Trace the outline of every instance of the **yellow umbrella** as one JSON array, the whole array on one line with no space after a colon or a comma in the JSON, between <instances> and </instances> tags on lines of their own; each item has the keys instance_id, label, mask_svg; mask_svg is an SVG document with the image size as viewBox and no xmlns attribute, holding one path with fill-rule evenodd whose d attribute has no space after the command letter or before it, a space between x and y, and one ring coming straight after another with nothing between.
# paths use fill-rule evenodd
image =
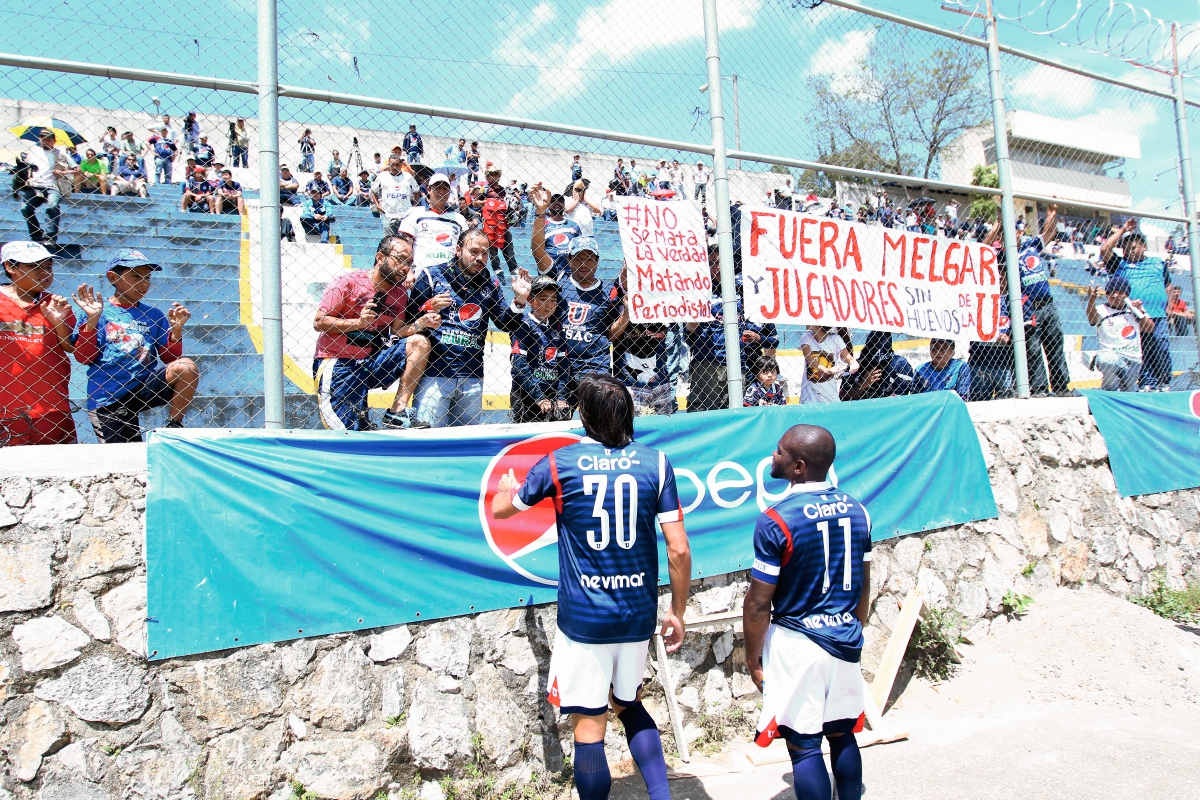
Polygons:
<instances>
[{"instance_id":1,"label":"yellow umbrella","mask_svg":"<svg viewBox=\"0 0 1200 800\"><path fill-rule=\"evenodd\" d=\"M48 117L33 117L27 119L21 124L7 128L20 139L38 142L44 131L53 132L56 138L56 144L60 146L76 146L87 140L69 124L56 118Z\"/></svg>"}]
</instances>

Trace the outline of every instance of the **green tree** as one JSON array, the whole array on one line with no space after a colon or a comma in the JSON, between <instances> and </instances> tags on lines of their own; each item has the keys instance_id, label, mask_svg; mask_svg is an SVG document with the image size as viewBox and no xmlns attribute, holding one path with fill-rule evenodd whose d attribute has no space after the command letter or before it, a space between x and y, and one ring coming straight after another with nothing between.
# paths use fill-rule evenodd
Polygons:
<instances>
[{"instance_id":1,"label":"green tree","mask_svg":"<svg viewBox=\"0 0 1200 800\"><path fill-rule=\"evenodd\" d=\"M969 205L966 218L973 220L981 220L987 222L994 222L999 212L996 195L974 194L969 195ZM973 167L972 185L993 188L1000 188L997 167L993 165L977 165Z\"/></svg>"},{"instance_id":2,"label":"green tree","mask_svg":"<svg viewBox=\"0 0 1200 800\"><path fill-rule=\"evenodd\" d=\"M929 52L910 31L888 27L885 36L875 35L861 64L849 74L821 75L809 79L816 101L807 122L831 136L830 154L849 150L860 155L867 153L878 159L881 171L927 178L936 177L939 159L960 135L986 121L989 109L989 95L983 83L983 60L974 50L960 43L948 43Z\"/></svg>"}]
</instances>

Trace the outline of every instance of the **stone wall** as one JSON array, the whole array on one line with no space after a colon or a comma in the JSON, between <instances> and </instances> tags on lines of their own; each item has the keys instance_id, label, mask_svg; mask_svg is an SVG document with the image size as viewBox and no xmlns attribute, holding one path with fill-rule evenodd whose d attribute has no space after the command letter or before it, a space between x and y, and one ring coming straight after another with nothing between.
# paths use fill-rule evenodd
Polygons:
<instances>
[{"instance_id":1,"label":"stone wall","mask_svg":"<svg viewBox=\"0 0 1200 800\"><path fill-rule=\"evenodd\" d=\"M570 733L543 700L556 608L548 605L147 663L144 659L143 474L85 475L78 465L82 446L58 454L72 478L15 475L12 463L3 472L0 518L0 742L6 762L0 799L113 800L120 798L287 798L295 781L317 796L367 798L390 789L396 798L424 781L461 773L476 758L491 763L497 788L560 769L570 749ZM907 589L919 585L934 605L958 610L972 639L1005 622L1000 603L1007 591L1034 595L1047 586L1092 584L1115 593L1145 593L1159 576L1173 586L1200 579L1200 492L1188 491L1127 500L1117 497L1105 447L1089 416L1082 412L1023 422L977 421L1001 517L877 544L872 571L873 608L863 660L866 672L874 670ZM757 695L746 676L740 635L728 624L690 634L682 650L668 660L691 738L700 735L699 716L756 709ZM739 607L748 577L740 573L695 582L690 614L710 614ZM655 681L646 701L671 746L665 703ZM622 735L609 735L610 761L629 763ZM424 797L439 795L435 785L426 783ZM652 677L660 666L653 657L646 673Z\"/></svg>"}]
</instances>

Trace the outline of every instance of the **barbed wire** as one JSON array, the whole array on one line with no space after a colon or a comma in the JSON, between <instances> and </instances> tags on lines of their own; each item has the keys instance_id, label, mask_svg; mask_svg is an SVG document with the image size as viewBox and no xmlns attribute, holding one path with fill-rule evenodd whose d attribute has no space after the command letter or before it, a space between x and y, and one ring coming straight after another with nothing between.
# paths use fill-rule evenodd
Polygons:
<instances>
[{"instance_id":1,"label":"barbed wire","mask_svg":"<svg viewBox=\"0 0 1200 800\"><path fill-rule=\"evenodd\" d=\"M1030 34L1085 48L1092 53L1115 58L1132 64L1167 72L1174 71L1172 32L1176 28L1180 71L1187 77L1200 70L1200 23L1183 24L1157 17L1147 9L1113 0L997 0L993 8L998 19L1017 25ZM975 14L984 13L984 4L978 0L940 0L943 7Z\"/></svg>"}]
</instances>

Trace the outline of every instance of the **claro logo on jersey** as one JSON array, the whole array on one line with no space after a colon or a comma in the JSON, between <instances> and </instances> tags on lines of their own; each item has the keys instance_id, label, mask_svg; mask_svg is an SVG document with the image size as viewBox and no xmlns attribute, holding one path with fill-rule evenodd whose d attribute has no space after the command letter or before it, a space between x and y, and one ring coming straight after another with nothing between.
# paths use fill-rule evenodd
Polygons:
<instances>
[{"instance_id":1,"label":"claro logo on jersey","mask_svg":"<svg viewBox=\"0 0 1200 800\"><path fill-rule=\"evenodd\" d=\"M491 504L501 476L511 469L518 481L523 483L528 472L541 458L555 450L578 442L581 436L569 433L554 433L531 438L506 447L492 459L482 478L479 505L480 520L487 542L495 554L514 571L531 581L550 586L558 586L557 524L553 502L548 498L525 512L503 520L495 520L491 514Z\"/></svg>"}]
</instances>

